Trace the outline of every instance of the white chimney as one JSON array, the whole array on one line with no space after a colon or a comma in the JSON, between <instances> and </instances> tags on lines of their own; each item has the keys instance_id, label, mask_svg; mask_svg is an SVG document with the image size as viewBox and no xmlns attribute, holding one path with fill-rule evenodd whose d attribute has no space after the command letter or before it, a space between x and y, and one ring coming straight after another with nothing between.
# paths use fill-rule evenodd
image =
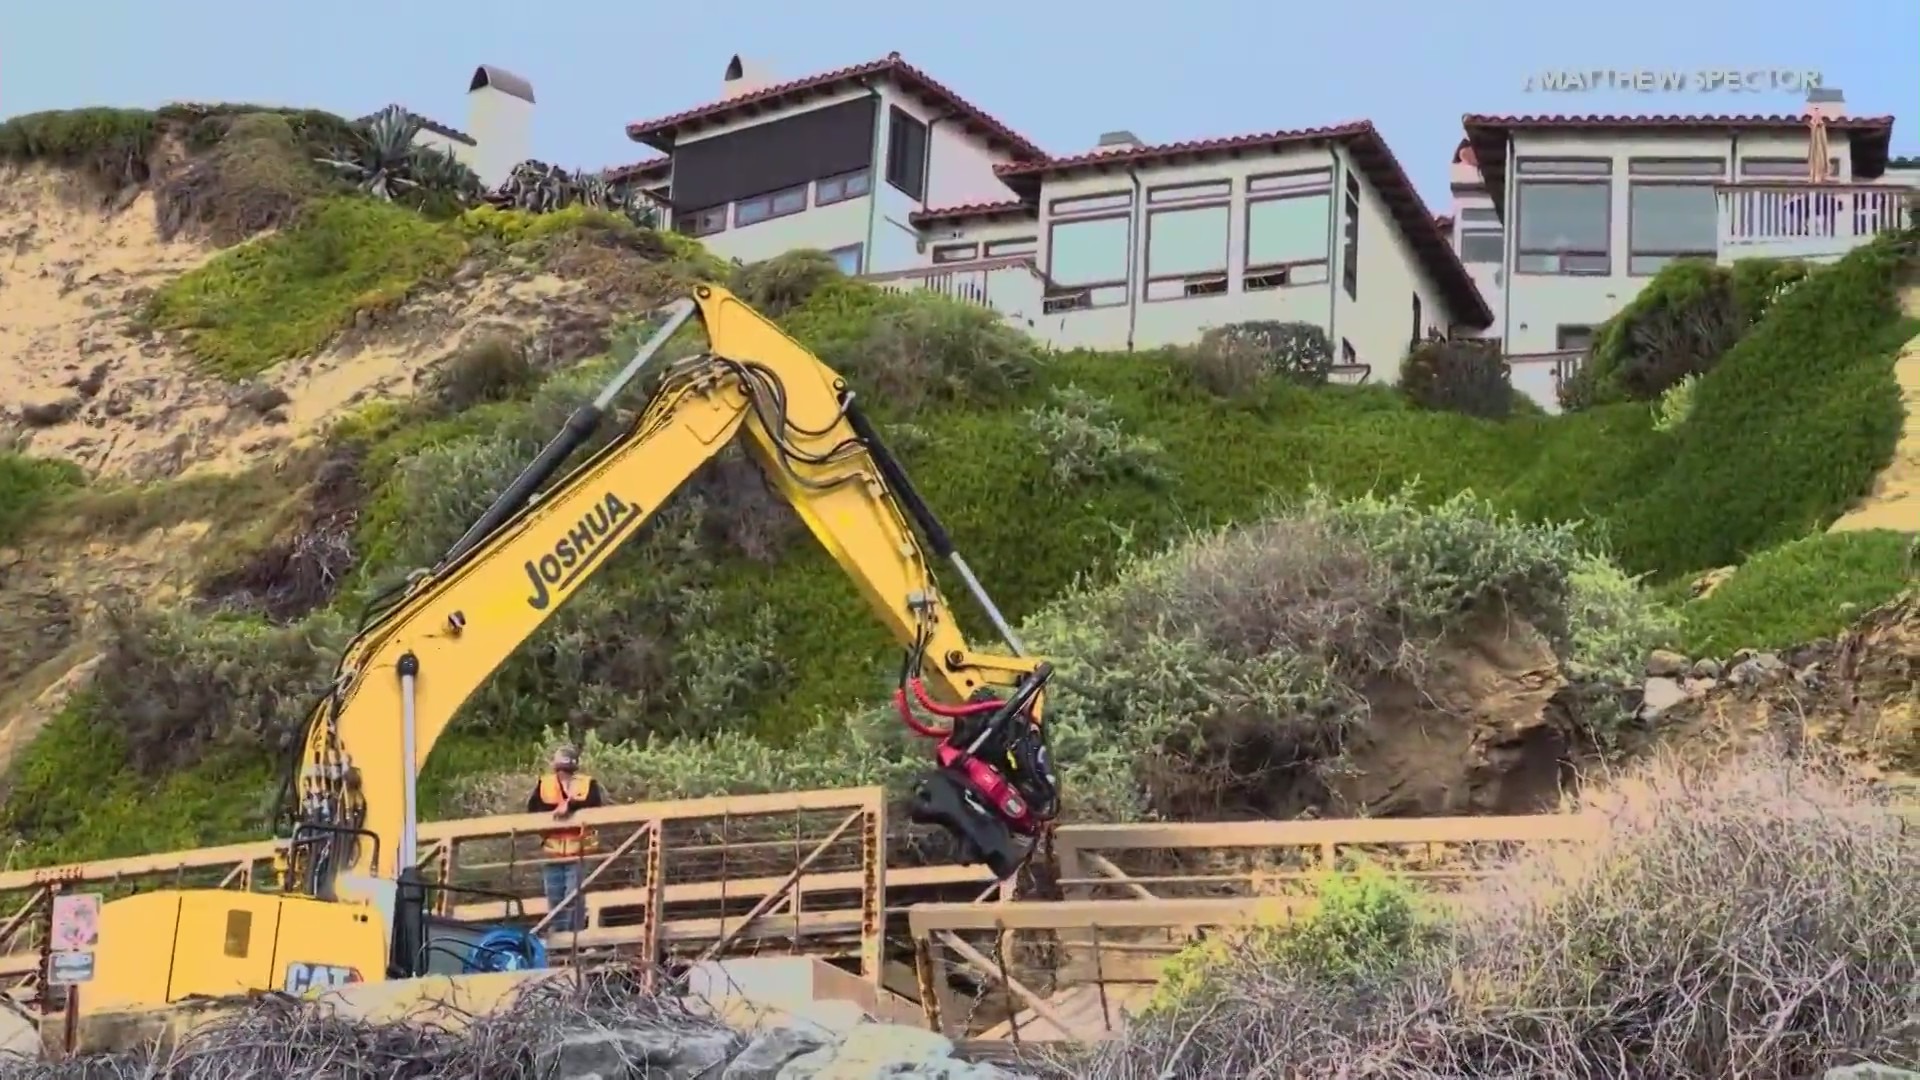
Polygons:
<instances>
[{"instance_id":1,"label":"white chimney","mask_svg":"<svg viewBox=\"0 0 1920 1080\"><path fill-rule=\"evenodd\" d=\"M1842 90L1835 88L1815 87L1807 91L1804 114L1810 117L1819 116L1829 120L1845 117L1844 96Z\"/></svg>"},{"instance_id":2,"label":"white chimney","mask_svg":"<svg viewBox=\"0 0 1920 1080\"><path fill-rule=\"evenodd\" d=\"M1094 153L1120 153L1144 148L1145 144L1132 131L1122 130L1101 133Z\"/></svg>"},{"instance_id":3,"label":"white chimney","mask_svg":"<svg viewBox=\"0 0 1920 1080\"><path fill-rule=\"evenodd\" d=\"M775 84L777 80L770 66L759 61L746 59L736 53L728 63L723 77L722 100L730 99L759 91Z\"/></svg>"},{"instance_id":4,"label":"white chimney","mask_svg":"<svg viewBox=\"0 0 1920 1080\"><path fill-rule=\"evenodd\" d=\"M496 187L506 179L517 165L531 158L531 124L535 100L532 86L525 78L496 66L483 64L476 68L469 87L468 132L477 142L470 165L488 188Z\"/></svg>"}]
</instances>

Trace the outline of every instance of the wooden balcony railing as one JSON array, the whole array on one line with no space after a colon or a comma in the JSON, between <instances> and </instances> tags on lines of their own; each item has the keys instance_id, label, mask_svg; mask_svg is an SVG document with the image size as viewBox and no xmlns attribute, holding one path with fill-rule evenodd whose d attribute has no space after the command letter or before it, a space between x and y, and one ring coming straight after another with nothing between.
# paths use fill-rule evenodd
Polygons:
<instances>
[{"instance_id":1,"label":"wooden balcony railing","mask_svg":"<svg viewBox=\"0 0 1920 1080\"><path fill-rule=\"evenodd\" d=\"M1805 182L1801 183L1743 183L1718 185L1718 245L1723 258L1753 256L1813 257L1837 255L1905 225L1909 192L1902 187Z\"/></svg>"},{"instance_id":2,"label":"wooden balcony railing","mask_svg":"<svg viewBox=\"0 0 1920 1080\"><path fill-rule=\"evenodd\" d=\"M1041 314L1047 289L1045 277L1031 256L1012 256L998 258L939 264L928 267L864 275L862 279L881 288L894 291L929 290L954 300L988 308L1006 317L1030 326Z\"/></svg>"}]
</instances>

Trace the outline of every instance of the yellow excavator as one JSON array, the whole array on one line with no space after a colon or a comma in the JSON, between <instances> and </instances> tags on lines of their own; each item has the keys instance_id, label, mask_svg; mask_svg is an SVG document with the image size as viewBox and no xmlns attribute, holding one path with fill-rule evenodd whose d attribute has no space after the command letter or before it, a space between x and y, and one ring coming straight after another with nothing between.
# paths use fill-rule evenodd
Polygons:
<instances>
[{"instance_id":1,"label":"yellow excavator","mask_svg":"<svg viewBox=\"0 0 1920 1080\"><path fill-rule=\"evenodd\" d=\"M429 885L416 869L416 775L459 708L701 466L741 435L769 478L849 576L907 652L893 704L910 727L934 740L934 762L911 793L910 817L952 833L966 862L983 862L1002 879L1016 871L1060 807L1041 723L1049 663L1030 657L839 376L744 302L720 287L703 286L663 311L651 337L588 405L584 404L440 561L375 605L342 656L332 688L311 714L300 759L288 782L290 832L281 845L274 891L172 890L132 895L102 905L94 975L78 995L78 1019L92 1027L163 1011L175 1003L266 991L305 994L351 984L511 968L539 962L499 944L502 928L457 923L429 914ZM550 485L567 459L591 440L615 401L683 325L697 315L705 327L706 351L670 365L634 425ZM968 644L935 583L928 551L948 560L1006 642L1006 653L977 651Z\"/></svg>"}]
</instances>

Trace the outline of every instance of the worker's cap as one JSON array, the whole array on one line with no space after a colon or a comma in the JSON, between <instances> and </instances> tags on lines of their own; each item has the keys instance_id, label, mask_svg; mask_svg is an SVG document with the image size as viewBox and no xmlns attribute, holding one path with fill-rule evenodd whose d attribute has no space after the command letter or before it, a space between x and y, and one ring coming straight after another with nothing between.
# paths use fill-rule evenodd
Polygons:
<instances>
[{"instance_id":1,"label":"worker's cap","mask_svg":"<svg viewBox=\"0 0 1920 1080\"><path fill-rule=\"evenodd\" d=\"M579 766L580 754L578 748L571 745L564 745L554 750L551 762L556 769L575 769Z\"/></svg>"}]
</instances>

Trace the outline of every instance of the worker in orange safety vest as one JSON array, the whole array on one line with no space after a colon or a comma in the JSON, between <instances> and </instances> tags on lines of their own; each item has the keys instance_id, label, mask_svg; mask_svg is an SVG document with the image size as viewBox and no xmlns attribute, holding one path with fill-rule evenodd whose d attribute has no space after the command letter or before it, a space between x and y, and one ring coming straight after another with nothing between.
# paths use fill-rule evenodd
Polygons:
<instances>
[{"instance_id":1,"label":"worker in orange safety vest","mask_svg":"<svg viewBox=\"0 0 1920 1080\"><path fill-rule=\"evenodd\" d=\"M588 829L576 827L551 829L542 834L542 852L548 861L543 866L544 889L550 912L557 912L547 926L553 932L571 932L586 928L585 906L578 897L567 900L580 885L582 860L598 850L597 840ZM604 806L604 792L597 781L580 770L580 752L574 745L564 745L555 750L550 762L551 768L539 780L527 803L528 812L550 812L556 821L567 821L576 810Z\"/></svg>"}]
</instances>

